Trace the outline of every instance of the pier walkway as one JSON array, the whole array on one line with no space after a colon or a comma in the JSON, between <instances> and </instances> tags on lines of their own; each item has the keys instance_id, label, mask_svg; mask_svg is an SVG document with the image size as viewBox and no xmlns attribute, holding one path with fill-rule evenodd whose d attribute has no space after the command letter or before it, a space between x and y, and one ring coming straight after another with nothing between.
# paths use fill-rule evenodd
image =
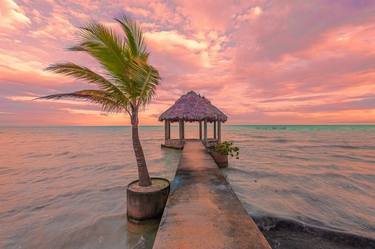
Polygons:
<instances>
[{"instance_id":1,"label":"pier walkway","mask_svg":"<svg viewBox=\"0 0 375 249\"><path fill-rule=\"evenodd\" d=\"M272 249L266 240L244 208L221 172L218 168L213 160L199 140L187 140L183 149L181 158L172 187L172 191L169 197L155 240L153 249Z\"/></svg>"}]
</instances>

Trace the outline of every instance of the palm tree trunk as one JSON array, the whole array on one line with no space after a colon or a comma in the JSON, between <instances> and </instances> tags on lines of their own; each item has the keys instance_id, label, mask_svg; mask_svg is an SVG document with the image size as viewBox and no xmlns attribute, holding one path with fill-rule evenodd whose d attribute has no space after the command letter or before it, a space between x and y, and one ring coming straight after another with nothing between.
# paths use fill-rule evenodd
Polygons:
<instances>
[{"instance_id":1,"label":"palm tree trunk","mask_svg":"<svg viewBox=\"0 0 375 249\"><path fill-rule=\"evenodd\" d=\"M132 111L131 119L132 129L132 135L133 147L137 163L138 168L139 184L141 186L149 186L152 184L151 181L148 171L144 155L142 146L141 145L138 133L138 110L139 109L135 108Z\"/></svg>"}]
</instances>

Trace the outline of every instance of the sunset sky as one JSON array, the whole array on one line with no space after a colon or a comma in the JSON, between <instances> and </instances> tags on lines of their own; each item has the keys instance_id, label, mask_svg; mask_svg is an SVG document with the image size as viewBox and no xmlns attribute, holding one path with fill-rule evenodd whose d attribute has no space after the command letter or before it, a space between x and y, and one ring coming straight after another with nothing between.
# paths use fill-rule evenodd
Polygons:
<instances>
[{"instance_id":1,"label":"sunset sky","mask_svg":"<svg viewBox=\"0 0 375 249\"><path fill-rule=\"evenodd\" d=\"M375 123L375 0L305 1L301 0L255 1L205 1L199 0L167 1L131 0L127 1L25 0L0 0L0 125L129 125L129 118L124 114L107 114L100 111L100 107L91 104L71 100L57 101L33 101L35 97L54 93L67 92L89 88L85 83L43 71L51 63L70 61L98 69L98 65L86 55L64 50L77 42L77 28L93 20L98 21L120 31L113 19L124 14L139 22L142 26L151 55L150 61L160 72L162 80L153 103L141 115L141 124L159 124L157 117L181 95L190 90L194 90L206 96L214 104L228 114L230 124L321 124L344 123Z\"/></svg>"}]
</instances>

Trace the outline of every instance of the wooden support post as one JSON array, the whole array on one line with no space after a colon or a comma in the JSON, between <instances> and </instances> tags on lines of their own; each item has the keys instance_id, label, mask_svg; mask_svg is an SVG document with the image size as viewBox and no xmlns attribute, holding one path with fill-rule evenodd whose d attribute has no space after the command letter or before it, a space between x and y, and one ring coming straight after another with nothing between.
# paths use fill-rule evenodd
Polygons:
<instances>
[{"instance_id":1,"label":"wooden support post","mask_svg":"<svg viewBox=\"0 0 375 249\"><path fill-rule=\"evenodd\" d=\"M218 121L218 143L221 143L221 121Z\"/></svg>"},{"instance_id":2,"label":"wooden support post","mask_svg":"<svg viewBox=\"0 0 375 249\"><path fill-rule=\"evenodd\" d=\"M182 138L185 139L185 124L183 120L182 123Z\"/></svg>"},{"instance_id":3,"label":"wooden support post","mask_svg":"<svg viewBox=\"0 0 375 249\"><path fill-rule=\"evenodd\" d=\"M170 140L171 138L171 123L169 120L167 123L167 139Z\"/></svg>"},{"instance_id":4,"label":"wooden support post","mask_svg":"<svg viewBox=\"0 0 375 249\"><path fill-rule=\"evenodd\" d=\"M217 124L216 126L217 122L218 121L214 121L213 124L213 137L216 141L217 137Z\"/></svg>"},{"instance_id":5,"label":"wooden support post","mask_svg":"<svg viewBox=\"0 0 375 249\"><path fill-rule=\"evenodd\" d=\"M199 139L202 140L202 121L199 121Z\"/></svg>"},{"instance_id":6,"label":"wooden support post","mask_svg":"<svg viewBox=\"0 0 375 249\"><path fill-rule=\"evenodd\" d=\"M165 128L164 126L165 130L165 140L166 142L169 138L168 137L168 122L169 121L165 120L164 124Z\"/></svg>"},{"instance_id":7,"label":"wooden support post","mask_svg":"<svg viewBox=\"0 0 375 249\"><path fill-rule=\"evenodd\" d=\"M173 138L172 137L171 132L171 121L168 122L168 127L169 139Z\"/></svg>"},{"instance_id":8,"label":"wooden support post","mask_svg":"<svg viewBox=\"0 0 375 249\"><path fill-rule=\"evenodd\" d=\"M207 121L205 118L204 123L204 142L206 145L207 139Z\"/></svg>"},{"instance_id":9,"label":"wooden support post","mask_svg":"<svg viewBox=\"0 0 375 249\"><path fill-rule=\"evenodd\" d=\"M183 128L184 124L184 122L185 121L181 120L179 122L179 138L180 140L184 140L184 126Z\"/></svg>"}]
</instances>

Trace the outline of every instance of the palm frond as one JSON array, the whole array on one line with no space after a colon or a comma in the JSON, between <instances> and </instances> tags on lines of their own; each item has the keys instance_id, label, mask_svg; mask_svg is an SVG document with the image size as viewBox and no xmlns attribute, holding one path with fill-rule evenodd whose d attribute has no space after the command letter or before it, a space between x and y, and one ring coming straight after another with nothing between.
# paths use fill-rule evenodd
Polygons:
<instances>
[{"instance_id":1,"label":"palm frond","mask_svg":"<svg viewBox=\"0 0 375 249\"><path fill-rule=\"evenodd\" d=\"M143 33L140 27L134 22L125 16L122 16L124 17L114 19L121 25L121 26L126 36L128 48L130 53L133 58L137 57L141 57L145 59L147 59L148 55L147 49L144 42Z\"/></svg>"},{"instance_id":2,"label":"palm frond","mask_svg":"<svg viewBox=\"0 0 375 249\"><path fill-rule=\"evenodd\" d=\"M102 106L102 110L104 111L111 112L118 112L127 111L127 107L128 103L120 102L118 100L114 99L104 91L100 90L81 90L76 92L68 93L56 94L40 97L36 99L64 99L68 98L79 99L94 103L99 104Z\"/></svg>"},{"instance_id":3,"label":"palm frond","mask_svg":"<svg viewBox=\"0 0 375 249\"><path fill-rule=\"evenodd\" d=\"M94 72L88 68L72 63L59 63L57 64L53 64L46 68L46 70L55 72L61 74L74 77L74 78L87 81L89 83L93 83L97 85L101 89L119 98L125 98L123 92L114 84L102 76Z\"/></svg>"},{"instance_id":4,"label":"palm frond","mask_svg":"<svg viewBox=\"0 0 375 249\"><path fill-rule=\"evenodd\" d=\"M126 81L127 79L125 74L123 73L125 68L127 67L128 60L126 55L127 51L126 45L123 40L118 37L112 29L108 28L101 24L97 23L92 23L81 28L80 37L81 35L81 41L79 45L68 48L69 50L74 51L82 51L87 53L96 59L106 70L109 75L122 81Z\"/></svg>"},{"instance_id":5,"label":"palm frond","mask_svg":"<svg viewBox=\"0 0 375 249\"><path fill-rule=\"evenodd\" d=\"M137 99L137 106L141 105L145 105L149 103L154 95L155 94L155 90L160 81L160 77L158 71L150 65L146 63L142 63L138 62L138 63L131 63L132 73L132 78L134 82L134 88L133 97Z\"/></svg>"},{"instance_id":6,"label":"palm frond","mask_svg":"<svg viewBox=\"0 0 375 249\"><path fill-rule=\"evenodd\" d=\"M155 94L155 90L160 80L159 72L148 63L148 55L147 48L145 44L143 34L139 26L134 22L124 16L123 18L115 19L121 26L126 37L119 37L112 29L95 22L81 28L80 36L81 40L78 45L68 48L72 51L82 51L87 53L99 62L106 71L104 76L94 72L88 68L71 63L66 63L54 64L48 67L47 70L73 77L98 85L101 90L86 90L69 93L59 94L46 96L41 98L53 99L68 98L77 98L101 104L104 110L113 111L121 111L125 110L129 113L130 108L137 108L142 105L144 106L149 103Z\"/></svg>"}]
</instances>

